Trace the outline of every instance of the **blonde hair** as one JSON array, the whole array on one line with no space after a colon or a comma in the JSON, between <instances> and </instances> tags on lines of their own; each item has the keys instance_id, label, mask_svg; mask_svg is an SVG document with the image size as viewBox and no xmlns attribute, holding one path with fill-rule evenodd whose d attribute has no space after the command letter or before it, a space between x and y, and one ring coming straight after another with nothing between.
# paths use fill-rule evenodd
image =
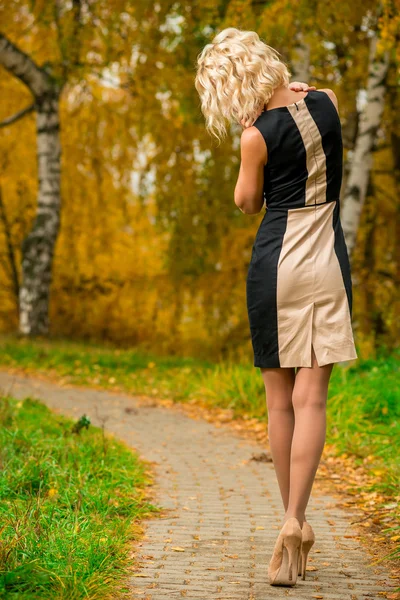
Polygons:
<instances>
[{"instance_id":1,"label":"blonde hair","mask_svg":"<svg viewBox=\"0 0 400 600\"><path fill-rule=\"evenodd\" d=\"M239 123L243 120L253 122L265 104L269 102L275 88L281 85L288 85L291 74L284 62L280 60L280 54L261 40L256 32L244 31L231 27L223 30L215 36L211 43L207 44L197 58L197 69L195 85L201 100L201 109L206 121L206 129L220 141L226 134L226 121Z\"/></svg>"}]
</instances>

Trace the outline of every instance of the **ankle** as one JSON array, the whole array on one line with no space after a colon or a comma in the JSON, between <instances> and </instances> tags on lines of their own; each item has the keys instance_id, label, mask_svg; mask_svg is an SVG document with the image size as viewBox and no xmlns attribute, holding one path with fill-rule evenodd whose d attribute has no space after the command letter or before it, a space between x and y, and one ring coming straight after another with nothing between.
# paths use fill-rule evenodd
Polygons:
<instances>
[{"instance_id":1,"label":"ankle","mask_svg":"<svg viewBox=\"0 0 400 600\"><path fill-rule=\"evenodd\" d=\"M304 514L300 514L295 512L286 512L283 518L282 526L289 518L294 517L298 520L301 528L303 527L303 524L306 520L306 518Z\"/></svg>"}]
</instances>

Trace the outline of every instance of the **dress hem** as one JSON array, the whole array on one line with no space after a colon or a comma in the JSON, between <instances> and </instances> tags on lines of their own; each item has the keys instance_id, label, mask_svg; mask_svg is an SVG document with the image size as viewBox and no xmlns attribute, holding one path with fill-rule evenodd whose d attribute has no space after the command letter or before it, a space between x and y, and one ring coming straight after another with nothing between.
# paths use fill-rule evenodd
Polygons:
<instances>
[{"instance_id":1,"label":"dress hem","mask_svg":"<svg viewBox=\"0 0 400 600\"><path fill-rule=\"evenodd\" d=\"M254 355L254 368L289 368L306 367L311 368L311 363L307 360L294 361L293 363L289 364L281 365L277 366L277 362L276 358L268 360L259 355ZM327 358L319 362L317 361L319 367L321 367L329 364L333 364L345 362L349 362L355 360L359 358L356 352L355 352L343 358L337 357Z\"/></svg>"}]
</instances>

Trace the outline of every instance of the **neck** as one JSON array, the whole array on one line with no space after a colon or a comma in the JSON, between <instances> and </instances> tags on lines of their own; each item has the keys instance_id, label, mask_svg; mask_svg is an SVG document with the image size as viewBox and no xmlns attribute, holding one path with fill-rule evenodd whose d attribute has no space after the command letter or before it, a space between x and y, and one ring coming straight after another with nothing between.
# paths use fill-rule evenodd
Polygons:
<instances>
[{"instance_id":1,"label":"neck","mask_svg":"<svg viewBox=\"0 0 400 600\"><path fill-rule=\"evenodd\" d=\"M274 89L272 94L268 101L264 106L264 109L266 109L272 100L277 101L286 102L287 98L287 93L291 91L290 89L289 91L289 86L285 84L282 84Z\"/></svg>"}]
</instances>

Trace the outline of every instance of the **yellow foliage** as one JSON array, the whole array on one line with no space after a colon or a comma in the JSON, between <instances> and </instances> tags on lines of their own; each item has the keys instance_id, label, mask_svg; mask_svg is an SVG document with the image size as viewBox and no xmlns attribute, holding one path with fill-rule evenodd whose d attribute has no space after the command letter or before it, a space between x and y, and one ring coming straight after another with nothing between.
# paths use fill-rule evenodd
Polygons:
<instances>
[{"instance_id":1,"label":"yellow foliage","mask_svg":"<svg viewBox=\"0 0 400 600\"><path fill-rule=\"evenodd\" d=\"M338 95L344 127L354 118L358 91L365 86L368 61L368 33L360 24L376 8L372 0L338 4L332 0L316 5L304 0L278 0L260 5L249 0L232 0L224 5L209 1L176 5L169 11L168 3L160 3L158 11L150 10L146 2L96 2L79 37L80 62L68 79L61 98L62 182L62 208L61 229L55 252L50 309L52 332L87 338L105 338L125 344L144 344L157 350L210 356L251 355L245 300L245 279L252 243L262 215L251 218L243 215L233 204L233 190L239 166L238 137L235 133L219 148L206 133L194 85L194 66L197 54L219 29L230 25L257 30L265 41L278 49L290 66L296 54L297 34L310 47L310 83L322 87L333 87ZM400 265L398 225L399 201L399 156L395 155L400 131L397 65L389 72L387 100L354 261L354 323L361 356L373 356L379 344L395 345L399 335L399 287ZM37 188L35 117L33 113L0 132L1 190L19 267L21 243L34 219ZM55 23L51 3L6 2L2 15L11 39L39 63L51 63L55 76L61 76L65 64L75 56L72 15L67 10L60 23ZM32 103L29 91L6 72L0 80L1 120ZM16 298L10 286L9 264L0 262L0 328L16 329L18 316ZM400 13L392 8L400 2L385 0L379 24L382 45L395 48ZM0 222L0 252L3 257L6 247L4 226Z\"/></svg>"}]
</instances>

